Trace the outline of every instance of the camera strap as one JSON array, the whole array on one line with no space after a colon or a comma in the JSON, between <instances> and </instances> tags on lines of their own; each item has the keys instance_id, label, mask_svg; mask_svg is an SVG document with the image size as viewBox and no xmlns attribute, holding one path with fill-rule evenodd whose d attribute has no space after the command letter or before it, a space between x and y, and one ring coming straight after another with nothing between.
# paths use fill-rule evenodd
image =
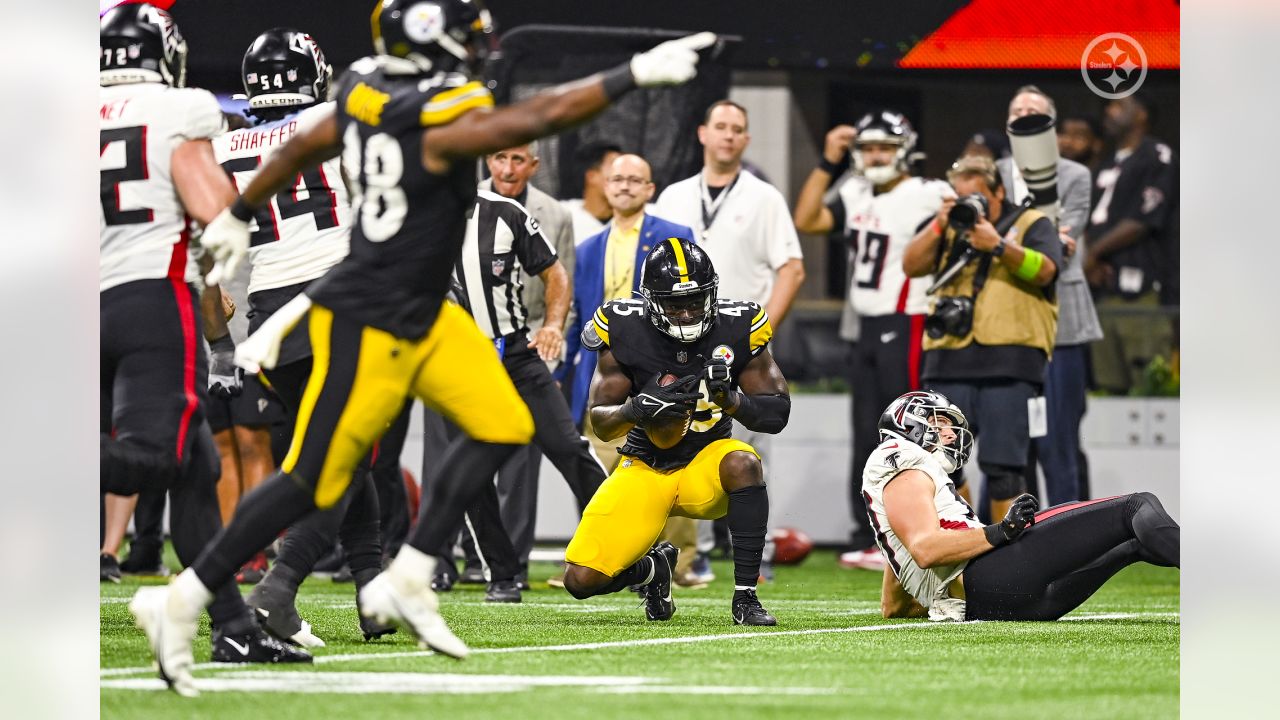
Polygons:
<instances>
[{"instance_id":1,"label":"camera strap","mask_svg":"<svg viewBox=\"0 0 1280 720\"><path fill-rule=\"evenodd\" d=\"M995 255L985 252L979 263L973 282L973 289L971 297L976 301L978 295L984 286L989 274L991 266L995 259ZM1003 237L1029 207L1027 204L1016 206L1016 211L1004 214L994 227L997 234Z\"/></svg>"}]
</instances>

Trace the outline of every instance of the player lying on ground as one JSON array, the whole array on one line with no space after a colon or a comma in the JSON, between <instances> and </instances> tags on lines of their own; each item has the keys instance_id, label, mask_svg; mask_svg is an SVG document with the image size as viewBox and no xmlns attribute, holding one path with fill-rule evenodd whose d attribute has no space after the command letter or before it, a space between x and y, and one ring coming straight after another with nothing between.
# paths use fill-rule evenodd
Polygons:
<instances>
[{"instance_id":1,"label":"player lying on ground","mask_svg":"<svg viewBox=\"0 0 1280 720\"><path fill-rule=\"evenodd\" d=\"M863 489L879 545L889 562L884 578L881 601L884 617L928 617L933 620L1055 620L1083 603L1119 570L1140 561L1166 567L1180 567L1180 528L1153 495L1146 492L1059 505L1037 513L1037 500L1027 493L1017 497L1003 520L983 527L968 504L957 494L948 474L964 466L973 441L964 413L938 392L909 392L890 403L879 423L881 441L864 469Z\"/></svg>"},{"instance_id":2,"label":"player lying on ground","mask_svg":"<svg viewBox=\"0 0 1280 720\"><path fill-rule=\"evenodd\" d=\"M598 376L592 389L591 425L604 441L628 435L620 453L623 459L594 495L567 549L565 587L577 599L615 592L633 585L643 585L647 618L668 621L675 611L670 584L678 550L666 542L652 548L670 515L713 520L727 515L734 548L735 588L731 609L735 624L776 625L776 619L763 608L755 593L770 508L759 457L751 446L730 436L732 418L755 432L778 433L786 424L791 406L786 382L767 348L772 332L766 312L756 303L716 299L718 279L707 253L686 239L671 238L655 246L644 263L640 288L645 300L616 300L601 307L583 329L583 346L599 353Z\"/></svg>"}]
</instances>

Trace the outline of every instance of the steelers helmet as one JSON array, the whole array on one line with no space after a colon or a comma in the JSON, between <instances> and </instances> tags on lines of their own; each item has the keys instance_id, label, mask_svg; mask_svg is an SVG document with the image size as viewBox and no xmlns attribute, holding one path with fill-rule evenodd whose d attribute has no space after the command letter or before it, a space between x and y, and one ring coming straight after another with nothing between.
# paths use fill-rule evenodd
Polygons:
<instances>
[{"instance_id":1,"label":"steelers helmet","mask_svg":"<svg viewBox=\"0 0 1280 720\"><path fill-rule=\"evenodd\" d=\"M285 108L309 105L327 99L332 70L317 42L308 34L290 28L273 28L262 33L251 43L242 60L242 79L251 111L259 111L271 108Z\"/></svg>"},{"instance_id":2,"label":"steelers helmet","mask_svg":"<svg viewBox=\"0 0 1280 720\"><path fill-rule=\"evenodd\" d=\"M640 291L645 301L650 319L659 330L681 342L693 342L705 335L715 322L718 278L708 254L688 239L673 237L656 244L648 255L642 267Z\"/></svg>"},{"instance_id":3,"label":"steelers helmet","mask_svg":"<svg viewBox=\"0 0 1280 720\"><path fill-rule=\"evenodd\" d=\"M493 34L491 16L480 0L380 0L372 15L373 44L377 53L407 59L422 73L461 72L470 76L478 73L490 51Z\"/></svg>"},{"instance_id":4,"label":"steelers helmet","mask_svg":"<svg viewBox=\"0 0 1280 720\"><path fill-rule=\"evenodd\" d=\"M880 110L864 115L855 125L857 133L852 150L854 169L876 185L884 184L909 171L910 156L916 144L917 136L910 123L902 114L889 110ZM860 147L870 144L891 145L897 148L893 165L884 167L870 167L864 162Z\"/></svg>"},{"instance_id":5,"label":"steelers helmet","mask_svg":"<svg viewBox=\"0 0 1280 720\"><path fill-rule=\"evenodd\" d=\"M946 472L951 473L963 467L967 461L973 445L973 436L964 413L941 393L929 391L913 391L904 394L893 401L880 416L878 427L882 441L887 435L895 436L917 445L936 456L941 462ZM946 445L942 441L935 417L943 417L950 421L950 426L956 438Z\"/></svg>"},{"instance_id":6,"label":"steelers helmet","mask_svg":"<svg viewBox=\"0 0 1280 720\"><path fill-rule=\"evenodd\" d=\"M133 83L162 82L175 87L182 87L185 83L187 45L170 15L165 11L147 3L133 3L115 7L100 16L100 82L102 86Z\"/></svg>"}]
</instances>

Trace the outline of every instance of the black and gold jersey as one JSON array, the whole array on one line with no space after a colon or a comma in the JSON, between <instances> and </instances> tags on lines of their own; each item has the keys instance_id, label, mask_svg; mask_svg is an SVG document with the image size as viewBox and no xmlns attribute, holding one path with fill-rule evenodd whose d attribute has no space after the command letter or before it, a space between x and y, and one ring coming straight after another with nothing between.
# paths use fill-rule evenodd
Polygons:
<instances>
[{"instance_id":1,"label":"black and gold jersey","mask_svg":"<svg viewBox=\"0 0 1280 720\"><path fill-rule=\"evenodd\" d=\"M698 340L690 343L681 342L657 329L650 320L645 303L639 300L622 299L606 303L595 312L582 331L583 346L592 350L609 349L632 384L631 395L635 394L658 373L670 373L680 377L700 373L710 359L719 358L728 362L735 389L738 377L752 359L765 350L772 336L772 329L766 312L757 303L722 299L717 302L716 318L710 330ZM686 466L704 447L717 440L730 437L732 419L709 401L706 387L703 383L698 387L703 396L698 402L689 431L679 443L668 449L656 448L642 428L632 428L619 454L640 458L656 470L669 471Z\"/></svg>"},{"instance_id":2,"label":"black and gold jersey","mask_svg":"<svg viewBox=\"0 0 1280 720\"><path fill-rule=\"evenodd\" d=\"M484 85L460 75L425 76L392 73L380 58L370 57L354 62L337 83L337 117L343 145L342 169L352 189L354 219L348 256L306 292L316 302L357 321L406 338L419 338L429 331L449 286L451 272L461 252L467 215L476 202L476 164L458 160L445 176L427 171L422 160L423 135L473 109L493 107L493 97Z\"/></svg>"}]
</instances>

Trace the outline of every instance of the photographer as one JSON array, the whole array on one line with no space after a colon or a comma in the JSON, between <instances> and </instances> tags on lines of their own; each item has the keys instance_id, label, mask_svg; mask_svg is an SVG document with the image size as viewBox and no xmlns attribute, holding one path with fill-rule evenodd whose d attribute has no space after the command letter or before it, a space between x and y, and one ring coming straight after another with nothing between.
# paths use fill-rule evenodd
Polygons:
<instances>
[{"instance_id":1,"label":"photographer","mask_svg":"<svg viewBox=\"0 0 1280 720\"><path fill-rule=\"evenodd\" d=\"M967 156L954 163L947 176L959 198L945 200L937 216L908 244L902 266L911 278L937 274L935 298L925 328L923 377L927 387L948 396L971 420L975 434L982 436L978 464L986 475L992 517L1003 517L1013 499L1025 490L1024 472L1031 436L1044 434L1043 402L1037 400L1056 335L1057 309L1054 284L1062 259L1062 244L1051 221L1040 212L1008 203L996 165L986 157Z\"/></svg>"}]
</instances>

